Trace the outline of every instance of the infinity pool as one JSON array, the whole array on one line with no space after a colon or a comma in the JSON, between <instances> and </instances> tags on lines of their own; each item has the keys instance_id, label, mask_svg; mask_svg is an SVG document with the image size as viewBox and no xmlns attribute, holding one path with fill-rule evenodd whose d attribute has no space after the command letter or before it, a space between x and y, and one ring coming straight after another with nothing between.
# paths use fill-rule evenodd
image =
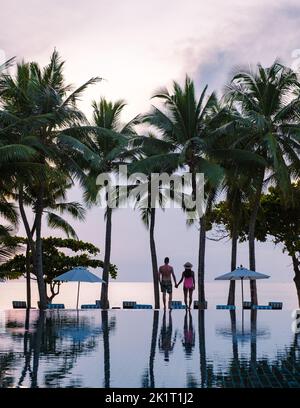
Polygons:
<instances>
[{"instance_id":1,"label":"infinity pool","mask_svg":"<svg viewBox=\"0 0 300 408\"><path fill-rule=\"evenodd\" d=\"M0 387L166 387L170 388L183 387L300 387L300 339L293 333L291 311L245 311L243 317L241 311L232 312L225 310L192 311L176 310L169 312L146 310L112 310L107 312L99 310L75 311L48 311L41 314L33 309L28 316L24 311L12 311L0 312Z\"/></svg>"}]
</instances>

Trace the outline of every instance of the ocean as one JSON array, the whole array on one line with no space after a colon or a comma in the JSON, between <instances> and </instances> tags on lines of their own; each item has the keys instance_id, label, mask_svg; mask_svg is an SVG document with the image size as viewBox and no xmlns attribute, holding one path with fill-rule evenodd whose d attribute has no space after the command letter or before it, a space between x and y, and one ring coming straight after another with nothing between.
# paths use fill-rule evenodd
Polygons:
<instances>
[{"instance_id":1,"label":"ocean","mask_svg":"<svg viewBox=\"0 0 300 408\"><path fill-rule=\"evenodd\" d=\"M153 286L151 282L115 282L109 282L109 291L110 307L118 307L122 306L122 301L127 300L132 300L140 303L149 304L153 304ZM259 304L266 304L270 301L278 301L283 302L283 309L292 310L298 307L296 291L295 287L293 283L274 283L267 281L258 281L257 283ZM18 281L11 281L0 283L0 309L5 310L12 309L12 300L26 300L26 283L22 280ZM205 287L206 291L206 298L208 302L208 309L215 309L216 304L226 304L228 294L229 282L225 281L217 281L215 282L208 282ZM66 308L71 309L76 307L77 293L77 283L62 283L59 294L54 298L53 303L64 303ZM99 284L81 283L80 296L79 305L95 303L95 300L100 298L101 287ZM32 282L32 307L37 307L38 295L36 282ZM182 284L178 289L173 288L173 300L183 300ZM239 306L241 302L241 291L240 282L237 280L236 289L236 305ZM249 286L249 282L244 281L244 300L249 300L250 296ZM197 290L194 293L194 299L197 299Z\"/></svg>"}]
</instances>

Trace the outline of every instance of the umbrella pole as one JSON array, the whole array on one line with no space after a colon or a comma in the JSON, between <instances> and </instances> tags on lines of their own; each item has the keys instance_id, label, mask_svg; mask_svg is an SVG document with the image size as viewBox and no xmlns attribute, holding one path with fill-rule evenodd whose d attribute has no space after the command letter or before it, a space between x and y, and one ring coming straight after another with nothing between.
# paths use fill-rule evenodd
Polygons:
<instances>
[{"instance_id":1,"label":"umbrella pole","mask_svg":"<svg viewBox=\"0 0 300 408\"><path fill-rule=\"evenodd\" d=\"M79 298L80 286L80 282L79 280L78 285L77 300L77 305L76 309L78 310Z\"/></svg>"},{"instance_id":2,"label":"umbrella pole","mask_svg":"<svg viewBox=\"0 0 300 408\"><path fill-rule=\"evenodd\" d=\"M243 308L244 298L243 283L243 278L241 278L241 284L242 300L242 332L244 335L244 306Z\"/></svg>"},{"instance_id":3,"label":"umbrella pole","mask_svg":"<svg viewBox=\"0 0 300 408\"><path fill-rule=\"evenodd\" d=\"M244 298L243 283L243 278L241 278L241 285L242 299L242 307L243 309Z\"/></svg>"}]
</instances>

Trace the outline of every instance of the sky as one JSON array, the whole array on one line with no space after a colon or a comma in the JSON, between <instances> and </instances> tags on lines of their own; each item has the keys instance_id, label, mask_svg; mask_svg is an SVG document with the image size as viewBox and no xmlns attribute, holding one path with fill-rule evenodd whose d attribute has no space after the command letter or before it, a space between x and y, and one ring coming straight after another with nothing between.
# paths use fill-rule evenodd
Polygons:
<instances>
[{"instance_id":1,"label":"sky","mask_svg":"<svg viewBox=\"0 0 300 408\"><path fill-rule=\"evenodd\" d=\"M207 83L210 91L222 92L232 73L237 67L253 65L259 62L267 66L277 58L296 69L300 66L300 5L298 0L253 0L246 2L239 0L211 0L207 2L200 0L169 0L148 2L137 0L54 0L41 2L37 0L11 0L1 5L0 60L15 56L19 60L34 60L45 65L55 47L66 61L65 72L68 82L78 86L92 77L99 76L104 80L88 89L79 105L89 118L91 114L90 102L103 96L113 100L124 98L128 103L122 119L126 122L139 113L147 111L151 104L151 97L156 89L162 86L170 87L174 79L181 83L187 73L195 82L198 95ZM112 262L119 266L118 281L151 281L151 267L148 234L137 213L132 210L117 210L113 216ZM160 264L165 256L169 256L177 274L182 271L182 266L187 260L197 265L198 230L194 227L186 228L184 216L179 209L172 209L158 215L156 231L157 250ZM290 258L271 243L257 244L257 270L270 273L274 282L291 281L293 275ZM89 241L100 247L103 256L105 227L102 208L94 208L89 210L85 223L73 223L80 239ZM215 276L230 270L230 241L214 242L209 240L207 246L206 271L207 280L212 281ZM248 266L247 244L239 247L238 263ZM79 188L75 186L69 198L73 200L83 200ZM45 233L51 233L45 227Z\"/></svg>"}]
</instances>

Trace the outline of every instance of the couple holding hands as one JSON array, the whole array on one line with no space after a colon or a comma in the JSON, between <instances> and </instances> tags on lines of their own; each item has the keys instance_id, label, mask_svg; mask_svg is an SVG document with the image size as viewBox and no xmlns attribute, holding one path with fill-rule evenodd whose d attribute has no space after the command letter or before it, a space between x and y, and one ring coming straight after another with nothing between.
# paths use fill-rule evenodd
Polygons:
<instances>
[{"instance_id":1,"label":"couple holding hands","mask_svg":"<svg viewBox=\"0 0 300 408\"><path fill-rule=\"evenodd\" d=\"M191 268L192 268L192 264L188 262L183 265L185 269L182 274L180 281L176 284L176 279L173 268L169 263L169 259L167 256L164 260L164 265L160 266L159 271L159 280L161 288L161 291L163 295L163 299L164 309L166 308L166 295L168 292L169 298L169 309L171 309L172 293L172 276L176 288L184 281L183 285L184 299L185 305L187 309L191 308L193 292L195 288L195 275ZM189 294L189 305L187 300Z\"/></svg>"}]
</instances>

